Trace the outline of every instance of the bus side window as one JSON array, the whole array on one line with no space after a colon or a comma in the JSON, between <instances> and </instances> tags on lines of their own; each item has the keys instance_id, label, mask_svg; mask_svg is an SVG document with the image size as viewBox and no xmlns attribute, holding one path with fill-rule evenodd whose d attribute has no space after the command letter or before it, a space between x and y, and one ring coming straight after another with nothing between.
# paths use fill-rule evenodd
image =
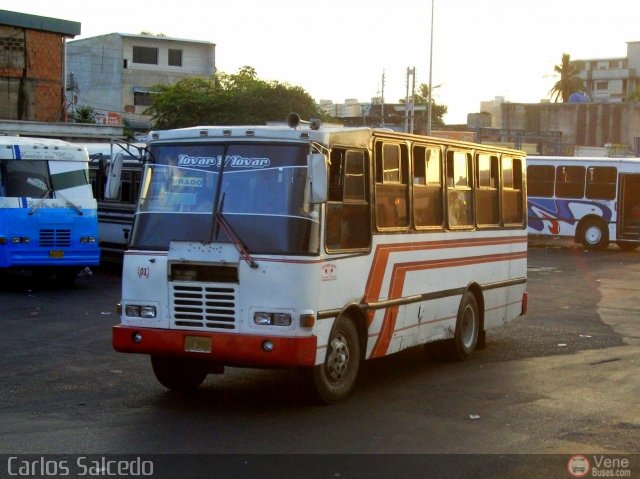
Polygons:
<instances>
[{"instance_id":1,"label":"bus side window","mask_svg":"<svg viewBox=\"0 0 640 479\"><path fill-rule=\"evenodd\" d=\"M472 175L471 154L463 151L447 151L446 171L447 179L447 209L449 226L473 226L472 191L471 187L472 179Z\"/></svg>"},{"instance_id":2,"label":"bus side window","mask_svg":"<svg viewBox=\"0 0 640 479\"><path fill-rule=\"evenodd\" d=\"M441 175L442 167L442 160L440 148L430 148L419 146L414 146L413 153L413 201L414 223L417 228L426 227L441 227L443 222L442 199L442 179Z\"/></svg>"},{"instance_id":3,"label":"bus side window","mask_svg":"<svg viewBox=\"0 0 640 479\"><path fill-rule=\"evenodd\" d=\"M532 165L527 167L527 185L528 195L532 197L543 197L550 198L554 196L555 168L550 165Z\"/></svg>"},{"instance_id":4,"label":"bus side window","mask_svg":"<svg viewBox=\"0 0 640 479\"><path fill-rule=\"evenodd\" d=\"M370 211L368 199L367 156L364 150L351 150L333 149L330 158L329 183L329 200L327 204L326 239L326 246L328 250L337 250L367 248L371 240Z\"/></svg>"},{"instance_id":5,"label":"bus side window","mask_svg":"<svg viewBox=\"0 0 640 479\"><path fill-rule=\"evenodd\" d=\"M498 187L499 175L498 157L494 155L484 154L476 154L476 221L479 226L497 226L500 220Z\"/></svg>"},{"instance_id":6,"label":"bus side window","mask_svg":"<svg viewBox=\"0 0 640 479\"><path fill-rule=\"evenodd\" d=\"M375 194L376 223L379 228L405 228L409 226L408 196L408 147L403 144L377 142L375 148L376 181Z\"/></svg>"},{"instance_id":7,"label":"bus side window","mask_svg":"<svg viewBox=\"0 0 640 479\"><path fill-rule=\"evenodd\" d=\"M557 166L555 190L557 197L579 199L584 197L585 187L585 167L581 166Z\"/></svg>"},{"instance_id":8,"label":"bus side window","mask_svg":"<svg viewBox=\"0 0 640 479\"><path fill-rule=\"evenodd\" d=\"M616 195L617 169L614 167L602 167L592 166L587 169L586 197L589 199L596 199L611 200L615 199Z\"/></svg>"},{"instance_id":9,"label":"bus side window","mask_svg":"<svg viewBox=\"0 0 640 479\"><path fill-rule=\"evenodd\" d=\"M523 206L526 201L524 197L524 192L522 180L523 176L522 164L521 160L508 157L502 157L502 164L503 185L502 200L503 209L502 214L504 224L521 225L524 219Z\"/></svg>"}]
</instances>

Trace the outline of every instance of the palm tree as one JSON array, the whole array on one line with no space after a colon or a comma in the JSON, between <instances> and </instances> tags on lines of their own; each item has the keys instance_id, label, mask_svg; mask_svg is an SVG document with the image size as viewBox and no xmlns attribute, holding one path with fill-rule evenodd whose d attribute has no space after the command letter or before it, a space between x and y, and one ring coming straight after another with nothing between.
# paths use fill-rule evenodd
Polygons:
<instances>
[{"instance_id":1,"label":"palm tree","mask_svg":"<svg viewBox=\"0 0 640 479\"><path fill-rule=\"evenodd\" d=\"M76 123L95 123L96 117L96 113L93 107L89 106L80 106L70 115L71 119Z\"/></svg>"},{"instance_id":2,"label":"palm tree","mask_svg":"<svg viewBox=\"0 0 640 479\"><path fill-rule=\"evenodd\" d=\"M567 102L572 93L580 92L586 90L583 82L579 77L579 72L576 64L571 62L569 53L563 53L562 56L561 64L554 66L554 70L560 78L549 92L552 98L555 96L555 102L558 102L559 98L563 102Z\"/></svg>"}]
</instances>

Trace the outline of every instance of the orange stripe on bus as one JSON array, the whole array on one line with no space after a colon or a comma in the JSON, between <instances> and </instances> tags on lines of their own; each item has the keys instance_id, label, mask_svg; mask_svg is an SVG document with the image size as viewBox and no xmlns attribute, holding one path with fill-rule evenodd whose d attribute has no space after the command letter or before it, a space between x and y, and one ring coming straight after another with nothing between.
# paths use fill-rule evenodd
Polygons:
<instances>
[{"instance_id":1,"label":"orange stripe on bus","mask_svg":"<svg viewBox=\"0 0 640 479\"><path fill-rule=\"evenodd\" d=\"M404 263L399 263L394 265L392 270L389 291L387 299L395 299L401 297L407 272L439 268L454 267L492 262L507 261L526 258L528 252L516 252L470 257L465 257L449 259L443 259ZM388 349L395 327L399 306L394 306L386 309L381 328L375 345L372 350L371 357L380 357L385 355ZM376 311L368 311L370 316L369 325Z\"/></svg>"},{"instance_id":2,"label":"orange stripe on bus","mask_svg":"<svg viewBox=\"0 0 640 479\"><path fill-rule=\"evenodd\" d=\"M395 244L381 244L377 246L375 251L374 256L361 303L365 304L379 299L383 281L388 262L389 254L395 252L415 251L431 249L438 249L464 247L472 246L472 247L492 245L526 243L528 238L524 236L512 237L484 238L445 240L422 242L418 242ZM367 311L367 327L373 322L374 311Z\"/></svg>"}]
</instances>

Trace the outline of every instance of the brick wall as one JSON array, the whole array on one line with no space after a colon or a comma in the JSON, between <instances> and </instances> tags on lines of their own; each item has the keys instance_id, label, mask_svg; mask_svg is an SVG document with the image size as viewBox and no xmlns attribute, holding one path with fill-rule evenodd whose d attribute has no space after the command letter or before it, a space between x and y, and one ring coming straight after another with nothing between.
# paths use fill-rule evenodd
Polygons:
<instances>
[{"instance_id":1,"label":"brick wall","mask_svg":"<svg viewBox=\"0 0 640 479\"><path fill-rule=\"evenodd\" d=\"M4 119L52 122L62 120L63 102L62 90L65 82L62 76L63 52L63 37L58 33L45 32L8 26L0 26L0 77L0 93L10 101L0 103L0 118Z\"/></svg>"}]
</instances>

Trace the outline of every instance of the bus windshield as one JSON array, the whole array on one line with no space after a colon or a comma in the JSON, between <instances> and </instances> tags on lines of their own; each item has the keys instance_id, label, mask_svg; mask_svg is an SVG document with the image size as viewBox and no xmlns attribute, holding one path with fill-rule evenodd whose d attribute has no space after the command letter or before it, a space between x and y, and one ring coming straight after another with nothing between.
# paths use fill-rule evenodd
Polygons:
<instances>
[{"instance_id":1,"label":"bus windshield","mask_svg":"<svg viewBox=\"0 0 640 479\"><path fill-rule=\"evenodd\" d=\"M49 178L49 174L46 161L20 160L0 160L0 197L20 197L41 198L45 196L50 196L51 188Z\"/></svg>"},{"instance_id":2,"label":"bus windshield","mask_svg":"<svg viewBox=\"0 0 640 479\"><path fill-rule=\"evenodd\" d=\"M134 249L167 250L171 241L230 242L229 238L214 225L214 213L221 214L251 253L294 254L312 254L318 252L319 233L317 208L306 201L306 160L309 149L307 144L226 143L204 144L186 143L150 146L150 161L146 167L130 245Z\"/></svg>"}]
</instances>

